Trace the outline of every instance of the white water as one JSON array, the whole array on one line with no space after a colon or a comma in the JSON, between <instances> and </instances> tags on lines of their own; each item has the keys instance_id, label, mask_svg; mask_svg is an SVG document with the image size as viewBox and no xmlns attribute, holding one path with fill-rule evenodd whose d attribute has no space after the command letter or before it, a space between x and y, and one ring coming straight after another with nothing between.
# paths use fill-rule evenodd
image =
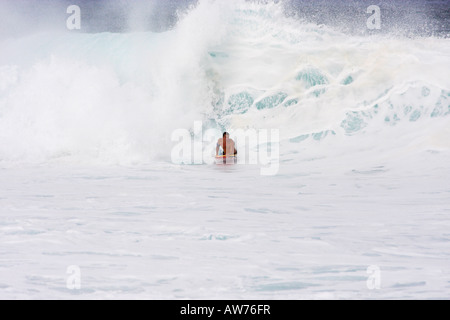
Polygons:
<instances>
[{"instance_id":1,"label":"white water","mask_svg":"<svg viewBox=\"0 0 450 320\"><path fill-rule=\"evenodd\" d=\"M449 39L349 36L330 29L286 18L278 5L260 5L238 2L214 3L203 1L180 20L174 29L163 33L83 34L49 32L2 40L0 56L0 298L236 298L240 299L263 298L448 298L450 294L449 234L450 82L447 69L450 64ZM279 129L281 141L278 174L261 177L259 165L241 165L217 168L204 159L205 165L176 165L171 162L172 132L180 128L191 129L195 121L203 121L205 128L227 129ZM81 268L81 290L67 289L67 268L73 264ZM370 290L367 286L368 266L380 267L380 290Z\"/></svg>"}]
</instances>

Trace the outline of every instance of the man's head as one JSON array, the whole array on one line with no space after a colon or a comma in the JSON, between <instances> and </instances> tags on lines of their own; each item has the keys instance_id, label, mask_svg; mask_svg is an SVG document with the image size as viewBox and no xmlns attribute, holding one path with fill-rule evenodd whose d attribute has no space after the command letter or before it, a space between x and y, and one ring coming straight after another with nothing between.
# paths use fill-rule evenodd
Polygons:
<instances>
[{"instance_id":1,"label":"man's head","mask_svg":"<svg viewBox=\"0 0 450 320\"><path fill-rule=\"evenodd\" d=\"M229 137L229 133L228 132L224 132L223 134L223 138L224 138L228 139Z\"/></svg>"}]
</instances>

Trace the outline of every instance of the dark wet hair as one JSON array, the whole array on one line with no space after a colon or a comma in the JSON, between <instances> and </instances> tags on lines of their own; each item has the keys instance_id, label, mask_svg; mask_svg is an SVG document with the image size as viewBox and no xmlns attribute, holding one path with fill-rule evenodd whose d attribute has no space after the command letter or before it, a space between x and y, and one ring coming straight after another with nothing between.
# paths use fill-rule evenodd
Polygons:
<instances>
[{"instance_id":1,"label":"dark wet hair","mask_svg":"<svg viewBox=\"0 0 450 320\"><path fill-rule=\"evenodd\" d=\"M226 136L224 135L229 135L229 133L228 132L224 132L223 135L224 138Z\"/></svg>"}]
</instances>

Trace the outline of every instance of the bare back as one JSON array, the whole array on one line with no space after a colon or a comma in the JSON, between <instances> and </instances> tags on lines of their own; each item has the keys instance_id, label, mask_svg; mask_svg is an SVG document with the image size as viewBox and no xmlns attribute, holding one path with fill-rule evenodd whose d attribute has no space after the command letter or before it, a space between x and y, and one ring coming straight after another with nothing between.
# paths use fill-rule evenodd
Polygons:
<instances>
[{"instance_id":1,"label":"bare back","mask_svg":"<svg viewBox=\"0 0 450 320\"><path fill-rule=\"evenodd\" d=\"M228 139L221 138L218 140L218 144L222 147L224 155L230 156L235 154L235 144L233 140L228 138Z\"/></svg>"}]
</instances>

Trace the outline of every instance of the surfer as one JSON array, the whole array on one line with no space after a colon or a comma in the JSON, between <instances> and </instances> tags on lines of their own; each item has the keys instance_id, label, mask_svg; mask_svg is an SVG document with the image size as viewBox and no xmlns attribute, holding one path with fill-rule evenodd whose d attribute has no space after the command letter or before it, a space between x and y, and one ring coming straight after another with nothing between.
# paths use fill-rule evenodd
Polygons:
<instances>
[{"instance_id":1,"label":"surfer","mask_svg":"<svg viewBox=\"0 0 450 320\"><path fill-rule=\"evenodd\" d=\"M216 156L218 156L220 147L222 147L223 152L222 155L229 156L236 156L237 152L236 148L235 147L235 142L231 139L229 138L229 134L228 132L224 132L222 138L219 138L216 147Z\"/></svg>"}]
</instances>

